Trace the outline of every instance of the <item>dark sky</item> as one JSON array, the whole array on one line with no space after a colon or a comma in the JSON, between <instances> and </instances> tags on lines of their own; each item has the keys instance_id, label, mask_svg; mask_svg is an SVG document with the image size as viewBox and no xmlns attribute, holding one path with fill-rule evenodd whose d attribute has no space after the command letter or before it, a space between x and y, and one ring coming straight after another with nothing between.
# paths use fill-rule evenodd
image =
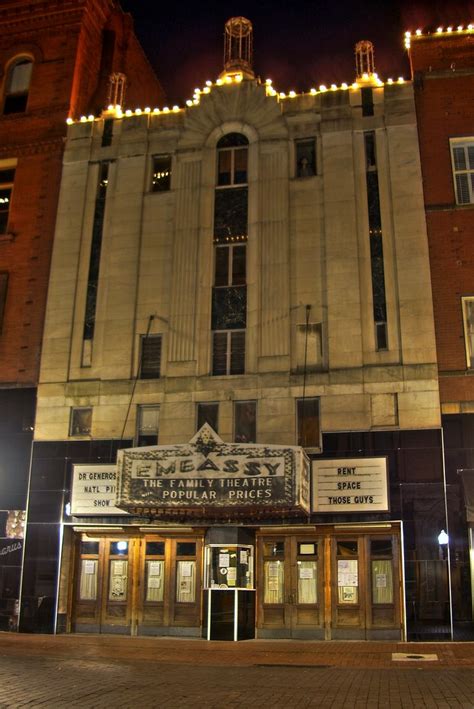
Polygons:
<instances>
[{"instance_id":1,"label":"dark sky","mask_svg":"<svg viewBox=\"0 0 474 709\"><path fill-rule=\"evenodd\" d=\"M353 47L358 40L369 39L374 43L376 69L381 78L409 76L407 60L403 45L403 32L410 29L474 23L474 0L368 0L356 2L347 0L306 0L257 0L253 2L228 0L220 2L160 0L122 0L122 8L134 15L136 31L167 95L169 103L183 105L185 100L192 97L194 87L203 87L207 78L214 81L222 70L224 24L229 17L243 15L252 21L254 30L254 71L263 79L272 77L275 88L280 91L308 91L312 86L353 81L355 75Z\"/></svg>"}]
</instances>

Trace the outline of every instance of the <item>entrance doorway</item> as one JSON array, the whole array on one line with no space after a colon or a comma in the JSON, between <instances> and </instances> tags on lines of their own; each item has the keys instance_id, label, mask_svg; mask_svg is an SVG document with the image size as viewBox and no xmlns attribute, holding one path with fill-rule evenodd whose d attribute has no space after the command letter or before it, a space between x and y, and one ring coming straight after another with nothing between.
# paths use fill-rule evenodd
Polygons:
<instances>
[{"instance_id":1,"label":"entrance doorway","mask_svg":"<svg viewBox=\"0 0 474 709\"><path fill-rule=\"evenodd\" d=\"M288 530L280 534L261 532L258 537L258 594L257 637L333 639L402 639L400 539L398 527L388 525L383 530L363 529L314 528L311 533L305 531L298 535Z\"/></svg>"},{"instance_id":2,"label":"entrance doorway","mask_svg":"<svg viewBox=\"0 0 474 709\"><path fill-rule=\"evenodd\" d=\"M76 570L72 591L71 630L75 632L113 633L137 635L199 635L201 620L201 574L202 538L197 536L164 537L155 535L123 535L112 536L83 534L76 539Z\"/></svg>"}]
</instances>

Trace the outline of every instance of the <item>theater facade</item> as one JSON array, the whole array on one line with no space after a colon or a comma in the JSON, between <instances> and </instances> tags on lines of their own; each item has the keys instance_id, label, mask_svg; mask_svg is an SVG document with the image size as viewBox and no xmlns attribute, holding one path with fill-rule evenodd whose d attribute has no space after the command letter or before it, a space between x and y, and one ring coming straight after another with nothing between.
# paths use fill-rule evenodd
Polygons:
<instances>
[{"instance_id":1,"label":"theater facade","mask_svg":"<svg viewBox=\"0 0 474 709\"><path fill-rule=\"evenodd\" d=\"M113 104L96 120L71 116L66 145L47 308L31 472L20 625L23 630L195 636L233 640L247 638L388 639L453 637L453 619L469 619L470 603L464 591L469 565L452 575L441 531L464 538L463 502L450 494L444 472L430 275L412 83L382 81L375 72L370 42L357 44L357 76L353 84L283 95L253 75L250 21L235 17L226 24L226 63L220 77L197 91L186 107L143 107L125 112Z\"/></svg>"}]
</instances>

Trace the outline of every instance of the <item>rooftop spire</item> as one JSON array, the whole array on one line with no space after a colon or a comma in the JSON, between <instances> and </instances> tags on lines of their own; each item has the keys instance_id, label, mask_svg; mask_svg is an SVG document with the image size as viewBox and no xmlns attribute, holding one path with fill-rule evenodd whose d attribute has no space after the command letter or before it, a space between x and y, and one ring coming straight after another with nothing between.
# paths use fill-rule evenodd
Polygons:
<instances>
[{"instance_id":1,"label":"rooftop spire","mask_svg":"<svg viewBox=\"0 0 474 709\"><path fill-rule=\"evenodd\" d=\"M358 42L355 46L356 72L356 81L371 81L377 78L374 61L374 48L372 42L367 40L363 40Z\"/></svg>"},{"instance_id":2,"label":"rooftop spire","mask_svg":"<svg viewBox=\"0 0 474 709\"><path fill-rule=\"evenodd\" d=\"M225 23L224 62L224 68L223 75L231 75L239 73L245 78L250 79L254 79L254 73L252 68L253 52L253 30L252 23L247 19L243 17L232 17Z\"/></svg>"}]
</instances>

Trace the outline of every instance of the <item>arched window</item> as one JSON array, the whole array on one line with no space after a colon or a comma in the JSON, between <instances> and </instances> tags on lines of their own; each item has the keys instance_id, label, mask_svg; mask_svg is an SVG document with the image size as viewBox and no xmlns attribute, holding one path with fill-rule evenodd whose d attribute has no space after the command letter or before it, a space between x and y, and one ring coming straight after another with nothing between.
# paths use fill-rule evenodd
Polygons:
<instances>
[{"instance_id":1,"label":"arched window","mask_svg":"<svg viewBox=\"0 0 474 709\"><path fill-rule=\"evenodd\" d=\"M26 111L29 90L33 65L31 59L25 57L17 60L12 63L9 68L6 76L4 97L3 114L21 113Z\"/></svg>"}]
</instances>

